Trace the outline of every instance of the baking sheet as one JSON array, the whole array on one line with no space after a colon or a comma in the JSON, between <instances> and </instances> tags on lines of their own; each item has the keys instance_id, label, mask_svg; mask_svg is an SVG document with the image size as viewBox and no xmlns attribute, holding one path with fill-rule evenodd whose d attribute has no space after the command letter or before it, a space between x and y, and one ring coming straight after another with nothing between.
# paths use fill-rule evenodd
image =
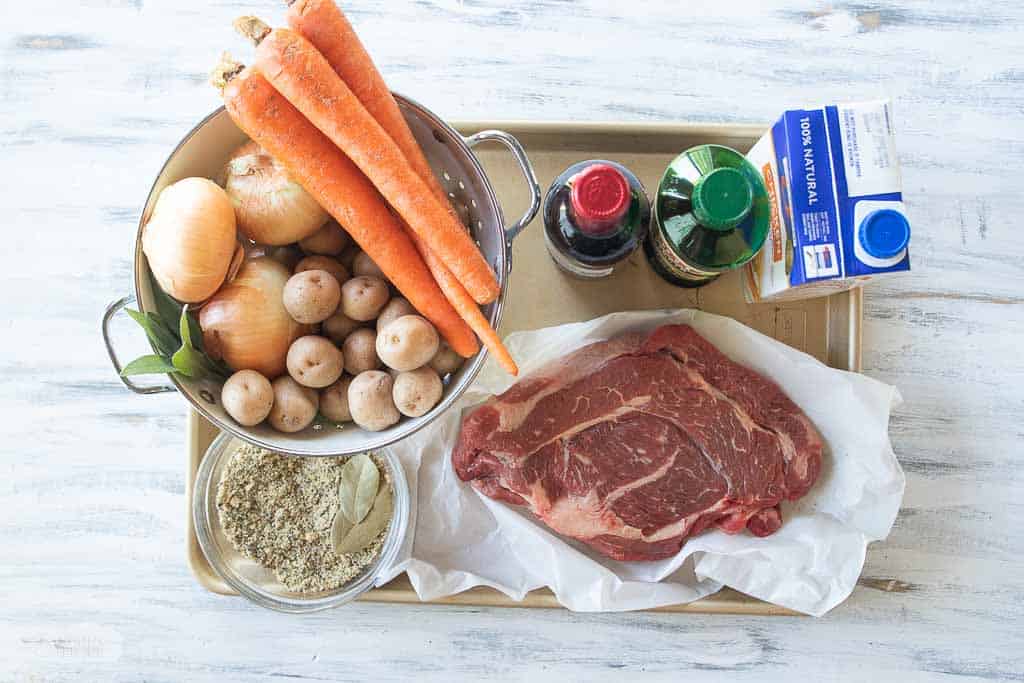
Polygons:
<instances>
[{"instance_id":1,"label":"baking sheet","mask_svg":"<svg viewBox=\"0 0 1024 683\"><path fill-rule=\"evenodd\" d=\"M695 308L731 317L839 369L860 371L862 292L858 289L824 298L780 304L747 305L743 300L739 274L727 274L709 286L694 290L673 287L651 272L641 250L608 279L585 282L565 276L555 268L544 248L540 216L515 240L509 297L500 330L502 334L594 318L614 311L672 308ZM589 157L614 160L632 169L653 195L663 169L679 151L700 143L726 144L745 152L765 128L752 126L684 124L638 124L487 121L454 124L464 135L495 127L513 134L525 145L543 188L568 165ZM529 198L514 161L503 148L480 147L475 150L495 187L507 220L525 207ZM660 608L673 611L760 614L791 614L786 610L726 589L690 604ZM552 607L559 606L548 590L533 591L520 603L488 588L476 588L438 601L447 604L505 605ZM191 509L191 486L198 463L217 430L197 415L189 414L187 509ZM214 574L199 550L189 515L188 554L190 566L201 584L216 593L230 593L230 589ZM363 599L396 602L420 602L405 576L365 594Z\"/></svg>"}]
</instances>

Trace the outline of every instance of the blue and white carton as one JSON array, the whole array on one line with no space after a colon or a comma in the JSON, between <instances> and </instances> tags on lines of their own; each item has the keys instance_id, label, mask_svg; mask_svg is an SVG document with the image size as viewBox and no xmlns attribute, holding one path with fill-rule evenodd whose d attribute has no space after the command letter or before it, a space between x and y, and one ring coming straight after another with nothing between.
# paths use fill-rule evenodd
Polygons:
<instances>
[{"instance_id":1,"label":"blue and white carton","mask_svg":"<svg viewBox=\"0 0 1024 683\"><path fill-rule=\"evenodd\" d=\"M745 295L749 302L787 300L822 296L858 286L880 274L909 270L910 227L904 210L900 170L895 145L890 102L875 101L787 111L752 148L746 158L762 173L772 206L769 232L762 250L748 263L744 275Z\"/></svg>"}]
</instances>

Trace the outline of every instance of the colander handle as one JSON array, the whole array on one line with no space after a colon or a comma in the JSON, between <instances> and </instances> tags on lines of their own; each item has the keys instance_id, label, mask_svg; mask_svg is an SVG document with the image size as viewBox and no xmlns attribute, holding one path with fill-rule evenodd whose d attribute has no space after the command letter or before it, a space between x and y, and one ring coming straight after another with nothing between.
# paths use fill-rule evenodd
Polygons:
<instances>
[{"instance_id":1,"label":"colander handle","mask_svg":"<svg viewBox=\"0 0 1024 683\"><path fill-rule=\"evenodd\" d=\"M115 352L109 329L112 318L125 307L135 302L135 297L130 295L110 303L104 313L101 327L103 339L110 359L119 378L126 387L137 394L152 394L172 392L176 391L176 387L169 385L140 385L129 378L121 375L123 367Z\"/></svg>"},{"instance_id":2,"label":"colander handle","mask_svg":"<svg viewBox=\"0 0 1024 683\"><path fill-rule=\"evenodd\" d=\"M506 239L509 245L522 230L533 220L541 206L541 191L536 175L523 147L515 137L506 132L498 130L484 130L463 139L470 149L481 142L494 141L503 144L512 154L518 163L525 179L531 196L531 202L529 207L523 215L514 223L505 228Z\"/></svg>"}]
</instances>

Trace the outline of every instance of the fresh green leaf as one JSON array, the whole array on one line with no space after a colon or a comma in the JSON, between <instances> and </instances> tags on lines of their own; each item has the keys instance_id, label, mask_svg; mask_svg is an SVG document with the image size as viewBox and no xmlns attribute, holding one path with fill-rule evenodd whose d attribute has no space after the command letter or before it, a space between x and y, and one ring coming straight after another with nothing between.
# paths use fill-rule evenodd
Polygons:
<instances>
[{"instance_id":1,"label":"fresh green leaf","mask_svg":"<svg viewBox=\"0 0 1024 683\"><path fill-rule=\"evenodd\" d=\"M205 350L201 328L195 316L189 314L187 320L189 326L190 338L193 347L205 354Z\"/></svg>"},{"instance_id":2,"label":"fresh green leaf","mask_svg":"<svg viewBox=\"0 0 1024 683\"><path fill-rule=\"evenodd\" d=\"M181 313L179 321L179 336L183 345L194 348L191 336L191 326L187 308L183 307Z\"/></svg>"},{"instance_id":3,"label":"fresh green leaf","mask_svg":"<svg viewBox=\"0 0 1024 683\"><path fill-rule=\"evenodd\" d=\"M392 516L393 502L391 488L385 484L376 495L371 509L363 521L352 526L342 537L338 537L337 532L344 528L345 524L339 525L336 519L332 543L334 552L339 555L357 552L369 546L388 525Z\"/></svg>"},{"instance_id":4,"label":"fresh green leaf","mask_svg":"<svg viewBox=\"0 0 1024 683\"><path fill-rule=\"evenodd\" d=\"M380 477L378 468L367 454L363 453L347 459L342 469L339 496L339 511L353 524L358 524L364 520L371 508L378 492Z\"/></svg>"},{"instance_id":5,"label":"fresh green leaf","mask_svg":"<svg viewBox=\"0 0 1024 683\"><path fill-rule=\"evenodd\" d=\"M159 285L154 278L151 277L152 289L156 308L156 312L162 321L169 326L175 321L179 319L183 306L167 294Z\"/></svg>"},{"instance_id":6,"label":"fresh green leaf","mask_svg":"<svg viewBox=\"0 0 1024 683\"><path fill-rule=\"evenodd\" d=\"M170 356L179 346L179 340L156 315L125 308L126 313L144 329L148 338L159 354L163 356Z\"/></svg>"},{"instance_id":7,"label":"fresh green leaf","mask_svg":"<svg viewBox=\"0 0 1024 683\"><path fill-rule=\"evenodd\" d=\"M170 363L164 358L158 355L144 355L128 363L121 371L121 376L126 376L148 374L172 373L177 371L175 366Z\"/></svg>"}]
</instances>

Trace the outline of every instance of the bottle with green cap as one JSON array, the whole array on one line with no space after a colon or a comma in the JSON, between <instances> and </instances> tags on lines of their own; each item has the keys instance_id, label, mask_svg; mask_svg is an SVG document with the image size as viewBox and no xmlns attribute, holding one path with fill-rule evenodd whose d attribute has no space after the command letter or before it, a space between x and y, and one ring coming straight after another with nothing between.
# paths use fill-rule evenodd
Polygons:
<instances>
[{"instance_id":1,"label":"bottle with green cap","mask_svg":"<svg viewBox=\"0 0 1024 683\"><path fill-rule=\"evenodd\" d=\"M670 163L661 180L656 197L652 225L644 245L645 253L654 270L664 279L677 286L698 287L711 282L722 273L742 266L752 259L764 243L769 228L770 208L767 191L760 173L737 151L725 146L708 144L695 147L683 152Z\"/></svg>"}]
</instances>

